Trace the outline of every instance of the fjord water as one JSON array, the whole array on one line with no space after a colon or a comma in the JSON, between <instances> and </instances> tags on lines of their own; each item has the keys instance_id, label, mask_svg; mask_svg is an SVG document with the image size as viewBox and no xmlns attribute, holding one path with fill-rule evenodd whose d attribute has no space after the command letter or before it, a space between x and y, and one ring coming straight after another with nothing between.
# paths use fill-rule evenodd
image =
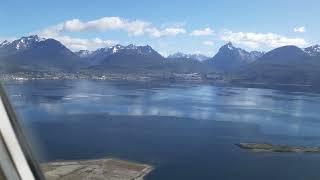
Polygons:
<instances>
[{"instance_id":1,"label":"fjord water","mask_svg":"<svg viewBox=\"0 0 320 180\"><path fill-rule=\"evenodd\" d=\"M234 143L247 142L285 144L308 146L320 146L320 113L319 108L320 94L265 89L249 88L219 87L211 85L180 83L176 84L158 83L116 82L81 80L52 81L44 80L40 81L7 82L6 87L14 106L26 129L37 156L43 161L113 157L151 164L156 169L145 178L150 180L205 179L244 180L254 179L265 180L273 179L278 180L312 180L320 178L320 154L260 153L252 153L238 148Z\"/></svg>"}]
</instances>

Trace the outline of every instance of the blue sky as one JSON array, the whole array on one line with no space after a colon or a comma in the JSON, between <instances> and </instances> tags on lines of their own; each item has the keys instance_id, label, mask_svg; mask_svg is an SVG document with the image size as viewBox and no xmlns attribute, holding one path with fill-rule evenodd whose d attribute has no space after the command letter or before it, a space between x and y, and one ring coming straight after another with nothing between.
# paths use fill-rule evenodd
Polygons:
<instances>
[{"instance_id":1,"label":"blue sky","mask_svg":"<svg viewBox=\"0 0 320 180\"><path fill-rule=\"evenodd\" d=\"M33 0L25 1L11 0L0 2L0 40L15 38L35 33L48 38L56 38L68 47L74 50L83 49L93 49L118 43L126 45L131 43L139 45L149 44L164 55L179 51L187 53L201 53L211 55L217 52L220 46L231 40L236 46L251 50L269 50L279 46L291 44L303 47L314 44L319 43L320 37L319 9L320 0L282 0L256 1L252 0L232 1L199 0L195 1L169 0L153 1L149 0L131 1L105 1L57 0L53 1Z\"/></svg>"}]
</instances>

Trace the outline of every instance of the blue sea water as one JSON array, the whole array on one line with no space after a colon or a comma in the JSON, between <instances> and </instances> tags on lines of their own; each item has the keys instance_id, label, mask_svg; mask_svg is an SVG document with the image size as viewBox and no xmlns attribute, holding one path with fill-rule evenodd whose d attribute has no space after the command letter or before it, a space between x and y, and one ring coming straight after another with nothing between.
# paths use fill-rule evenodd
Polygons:
<instances>
[{"instance_id":1,"label":"blue sea water","mask_svg":"<svg viewBox=\"0 0 320 180\"><path fill-rule=\"evenodd\" d=\"M220 87L206 84L174 83L113 82L86 80L39 80L35 81L14 81L5 83L6 89L26 131L36 154L41 161L45 161L113 157L151 164L156 168L145 179L150 180L252 180L320 180L320 154L260 153L252 153L239 148L234 144L242 142L285 144L304 146L320 146L320 95L315 93L298 92L281 90L250 88Z\"/></svg>"}]
</instances>

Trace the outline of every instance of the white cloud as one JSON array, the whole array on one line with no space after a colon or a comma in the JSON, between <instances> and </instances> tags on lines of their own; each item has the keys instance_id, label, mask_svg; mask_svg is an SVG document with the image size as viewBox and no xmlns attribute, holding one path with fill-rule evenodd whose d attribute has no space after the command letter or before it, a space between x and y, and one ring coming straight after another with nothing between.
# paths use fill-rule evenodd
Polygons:
<instances>
[{"instance_id":1,"label":"white cloud","mask_svg":"<svg viewBox=\"0 0 320 180\"><path fill-rule=\"evenodd\" d=\"M294 28L294 32L304 33L306 30L304 26L300 26L302 27L298 27Z\"/></svg>"},{"instance_id":2,"label":"white cloud","mask_svg":"<svg viewBox=\"0 0 320 180\"><path fill-rule=\"evenodd\" d=\"M195 30L190 33L191 36L207 36L212 35L214 31L210 28L204 28L206 29L199 30Z\"/></svg>"},{"instance_id":3,"label":"white cloud","mask_svg":"<svg viewBox=\"0 0 320 180\"><path fill-rule=\"evenodd\" d=\"M304 46L308 44L307 43L304 39L300 38L290 38L276 34L272 33L264 33L266 34L261 33L241 32L236 32L228 31L228 30L223 32L220 36L221 40L226 41L230 41L237 44L241 44L252 48L256 48L261 46L274 47L278 47L288 45Z\"/></svg>"},{"instance_id":4,"label":"white cloud","mask_svg":"<svg viewBox=\"0 0 320 180\"><path fill-rule=\"evenodd\" d=\"M207 56L208 57L213 56L214 52L208 51L202 51L196 50L198 51L194 51L190 52L190 54L201 55Z\"/></svg>"},{"instance_id":5,"label":"white cloud","mask_svg":"<svg viewBox=\"0 0 320 180\"><path fill-rule=\"evenodd\" d=\"M51 26L47 28L40 31L38 31L30 33L31 34L36 34L43 37L52 37L57 36L62 32L63 26L62 24L58 24L58 25Z\"/></svg>"},{"instance_id":6,"label":"white cloud","mask_svg":"<svg viewBox=\"0 0 320 180\"><path fill-rule=\"evenodd\" d=\"M70 49L74 51L83 50L95 50L99 48L111 46L116 44L119 42L112 40L103 40L99 38L88 39L84 38L75 38L68 36L60 34L58 31L54 31L53 27L52 29L43 31L36 33L37 34L41 37L46 38L52 38L59 41L63 44Z\"/></svg>"},{"instance_id":7,"label":"white cloud","mask_svg":"<svg viewBox=\"0 0 320 180\"><path fill-rule=\"evenodd\" d=\"M159 55L160 53L164 58L165 56L165 58L169 56L169 54L165 51L159 51Z\"/></svg>"},{"instance_id":8,"label":"white cloud","mask_svg":"<svg viewBox=\"0 0 320 180\"><path fill-rule=\"evenodd\" d=\"M182 28L178 27L174 27L170 28L166 28L162 30L158 30L157 28L150 28L146 29L146 33L147 31L151 37L159 38L162 37L171 36L175 36L179 34L185 34L186 32L186 30Z\"/></svg>"},{"instance_id":9,"label":"white cloud","mask_svg":"<svg viewBox=\"0 0 320 180\"><path fill-rule=\"evenodd\" d=\"M143 35L147 33L152 37L156 37L175 36L179 34L183 34L186 33L186 30L180 27L168 27L163 29L159 29L152 26L151 23L145 21L137 20L132 21L118 17L104 17L102 18L85 22L78 19L74 19L66 21L57 25L52 26L47 28L42 31L41 30L42 34L50 35L51 36L66 32L103 32L111 30L119 30L127 32L131 36L138 36Z\"/></svg>"},{"instance_id":10,"label":"white cloud","mask_svg":"<svg viewBox=\"0 0 320 180\"><path fill-rule=\"evenodd\" d=\"M130 35L138 36L139 35L143 35L145 31L146 28L150 26L150 23L143 21L137 20L131 21L118 17L104 17L102 18L90 21L84 22L78 19L75 19L69 20L54 26L52 26L42 31L45 32L50 35L55 34L57 34L65 32L104 32L110 30L121 30L125 31Z\"/></svg>"},{"instance_id":11,"label":"white cloud","mask_svg":"<svg viewBox=\"0 0 320 180\"><path fill-rule=\"evenodd\" d=\"M214 46L214 42L210 41L204 41L203 44L207 46Z\"/></svg>"},{"instance_id":12,"label":"white cloud","mask_svg":"<svg viewBox=\"0 0 320 180\"><path fill-rule=\"evenodd\" d=\"M32 34L37 34L42 37L47 38L53 38L61 42L69 48L73 50L88 49L94 49L109 46L117 43L117 41L111 40L104 40L97 38L92 39L74 38L68 35L64 35L65 33L84 32L102 32L114 30L118 30L126 32L130 36L135 36L148 35L153 38L170 37L176 36L180 34L184 34L187 32L184 28L176 26L163 28L159 29L152 26L149 22L138 20L129 20L118 17L104 17L95 20L89 21L82 21L78 19L67 20L67 21L54 25L37 32L31 33Z\"/></svg>"},{"instance_id":13,"label":"white cloud","mask_svg":"<svg viewBox=\"0 0 320 180\"><path fill-rule=\"evenodd\" d=\"M107 40L103 40L99 38L90 39L74 38L73 38L69 36L58 36L53 38L59 41L63 44L69 48L74 51L81 50L95 50L102 47L106 47L114 45L118 43L117 41Z\"/></svg>"}]
</instances>

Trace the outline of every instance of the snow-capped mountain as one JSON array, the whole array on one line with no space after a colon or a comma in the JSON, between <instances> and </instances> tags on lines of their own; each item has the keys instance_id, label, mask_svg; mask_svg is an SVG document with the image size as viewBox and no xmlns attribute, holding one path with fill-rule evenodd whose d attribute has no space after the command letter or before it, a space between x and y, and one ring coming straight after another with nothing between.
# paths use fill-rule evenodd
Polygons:
<instances>
[{"instance_id":1,"label":"snow-capped mountain","mask_svg":"<svg viewBox=\"0 0 320 180\"><path fill-rule=\"evenodd\" d=\"M90 53L87 57L91 59L91 63L92 65L96 65L107 59L111 56L118 55L120 54L130 56L130 55L139 56L155 56L159 57L162 56L148 45L144 46L138 46L131 44L127 46L122 46L124 45L117 44L117 45L109 47L97 49L97 50Z\"/></svg>"},{"instance_id":2,"label":"snow-capped mountain","mask_svg":"<svg viewBox=\"0 0 320 180\"><path fill-rule=\"evenodd\" d=\"M5 41L0 44L1 49L2 48L12 49L19 50L24 50L33 46L37 43L46 40L43 38L41 38L36 35L31 35L33 36L23 37L22 38L12 41L13 42Z\"/></svg>"},{"instance_id":3,"label":"snow-capped mountain","mask_svg":"<svg viewBox=\"0 0 320 180\"><path fill-rule=\"evenodd\" d=\"M264 52L260 52L256 51L249 52L240 48L235 47L231 42L229 42L220 48L217 54L212 58L206 61L213 65L216 69L223 71L231 71L243 66L251 63L258 59L264 55Z\"/></svg>"},{"instance_id":4,"label":"snow-capped mountain","mask_svg":"<svg viewBox=\"0 0 320 180\"><path fill-rule=\"evenodd\" d=\"M31 35L33 36L24 37L15 40L11 42L6 40L1 43L0 46L0 55L3 56L5 55L17 53L17 52L25 50L34 46L38 43L45 40L46 39L40 38L36 35Z\"/></svg>"},{"instance_id":5,"label":"snow-capped mountain","mask_svg":"<svg viewBox=\"0 0 320 180\"><path fill-rule=\"evenodd\" d=\"M92 51L86 50L81 50L73 53L75 53L75 54L81 58L85 58L89 57L92 53Z\"/></svg>"},{"instance_id":6,"label":"snow-capped mountain","mask_svg":"<svg viewBox=\"0 0 320 180\"><path fill-rule=\"evenodd\" d=\"M115 46L109 47L97 49L97 50L92 52L90 56L91 58L96 59L103 59L113 54L114 53L119 52L117 51L123 47L121 45L117 45Z\"/></svg>"},{"instance_id":7,"label":"snow-capped mountain","mask_svg":"<svg viewBox=\"0 0 320 180\"><path fill-rule=\"evenodd\" d=\"M91 54L92 57L101 56L105 57L109 56L113 54L124 52L129 53L134 53L139 54L146 55L154 53L158 53L156 51L152 49L149 45L145 46L138 46L131 44L127 46L123 46L119 44L114 46L103 48L101 48L91 53Z\"/></svg>"},{"instance_id":8,"label":"snow-capped mountain","mask_svg":"<svg viewBox=\"0 0 320 180\"><path fill-rule=\"evenodd\" d=\"M167 60L150 46L138 46L131 44L127 46L119 45L103 48L93 51L84 50L73 53L61 43L53 39L44 39L36 36L23 37L13 41L4 41L0 43L0 70L3 71L61 71L69 71L82 69L108 71L134 72L135 73L146 71L151 72L181 72L186 73L195 72L200 73L221 72L236 73L243 70L239 77L244 77L263 81L278 82L286 83L289 79L291 83L299 82L316 81L320 70L320 46L316 45L305 48L299 48L295 46L285 46L274 49L266 53L257 51L253 51L249 52L243 49L235 47L232 43L228 43L221 47L216 55L212 58L197 54L188 54L178 53L168 56Z\"/></svg>"},{"instance_id":9,"label":"snow-capped mountain","mask_svg":"<svg viewBox=\"0 0 320 180\"><path fill-rule=\"evenodd\" d=\"M303 49L303 51L307 53L308 55L313 56L320 56L320 45L314 45Z\"/></svg>"},{"instance_id":10,"label":"snow-capped mountain","mask_svg":"<svg viewBox=\"0 0 320 180\"><path fill-rule=\"evenodd\" d=\"M41 38L36 35L25 37L15 40L11 42L5 41L1 44L0 49L1 65L11 68L6 68L6 70L12 71L23 70L47 70L70 69L76 66L81 63L77 61L77 56L67 48L58 41L51 39L45 39Z\"/></svg>"},{"instance_id":11,"label":"snow-capped mountain","mask_svg":"<svg viewBox=\"0 0 320 180\"><path fill-rule=\"evenodd\" d=\"M206 56L201 54L186 54L179 52L168 56L167 58L170 59L189 59L201 61L204 61L210 58Z\"/></svg>"},{"instance_id":12,"label":"snow-capped mountain","mask_svg":"<svg viewBox=\"0 0 320 180\"><path fill-rule=\"evenodd\" d=\"M157 52L149 46L137 46L131 44L127 46L117 45L110 47L99 49L91 54L90 59L91 66L94 66L94 68L102 69L108 69L114 71L140 71L141 69L145 69L157 66L160 67L164 62L164 58Z\"/></svg>"},{"instance_id":13,"label":"snow-capped mountain","mask_svg":"<svg viewBox=\"0 0 320 180\"><path fill-rule=\"evenodd\" d=\"M231 42L230 42L225 45L221 47L218 53L222 53L232 55L235 57L241 58L244 61L248 62L252 62L261 57L264 53L264 52L257 51L253 51L249 52L243 49L235 47Z\"/></svg>"},{"instance_id":14,"label":"snow-capped mountain","mask_svg":"<svg viewBox=\"0 0 320 180\"><path fill-rule=\"evenodd\" d=\"M111 47L112 51L112 54L119 53L137 54L144 55L150 55L155 54L159 55L159 53L155 51L152 47L148 45L144 46L138 46L131 44L127 46L124 46L118 45Z\"/></svg>"},{"instance_id":15,"label":"snow-capped mountain","mask_svg":"<svg viewBox=\"0 0 320 180\"><path fill-rule=\"evenodd\" d=\"M4 41L0 43L0 48L5 46L9 44L10 44L10 42L6 40L4 40Z\"/></svg>"}]
</instances>

